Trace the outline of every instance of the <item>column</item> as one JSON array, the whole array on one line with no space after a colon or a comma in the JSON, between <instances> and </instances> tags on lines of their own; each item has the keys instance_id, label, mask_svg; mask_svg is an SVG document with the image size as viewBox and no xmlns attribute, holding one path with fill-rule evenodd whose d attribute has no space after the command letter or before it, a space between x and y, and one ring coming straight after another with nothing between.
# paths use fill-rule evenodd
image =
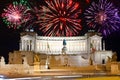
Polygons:
<instances>
[{"instance_id":1,"label":"column","mask_svg":"<svg viewBox=\"0 0 120 80\"><path fill-rule=\"evenodd\" d=\"M20 39L19 47L20 47L19 49L21 52L22 48L22 43Z\"/></svg>"},{"instance_id":2,"label":"column","mask_svg":"<svg viewBox=\"0 0 120 80\"><path fill-rule=\"evenodd\" d=\"M101 44L101 40L99 40L99 50L103 49L102 48Z\"/></svg>"},{"instance_id":3,"label":"column","mask_svg":"<svg viewBox=\"0 0 120 80\"><path fill-rule=\"evenodd\" d=\"M25 40L25 51L27 51L27 40Z\"/></svg>"},{"instance_id":4,"label":"column","mask_svg":"<svg viewBox=\"0 0 120 80\"><path fill-rule=\"evenodd\" d=\"M99 40L97 41L96 39L96 49L98 52L99 48L98 50L99 46Z\"/></svg>"},{"instance_id":5,"label":"column","mask_svg":"<svg viewBox=\"0 0 120 80\"><path fill-rule=\"evenodd\" d=\"M42 49L42 45L39 41L39 53Z\"/></svg>"},{"instance_id":6,"label":"column","mask_svg":"<svg viewBox=\"0 0 120 80\"><path fill-rule=\"evenodd\" d=\"M85 52L87 52L87 48L88 44L87 45L87 40L85 40Z\"/></svg>"},{"instance_id":7,"label":"column","mask_svg":"<svg viewBox=\"0 0 120 80\"><path fill-rule=\"evenodd\" d=\"M31 40L31 51L34 51L36 47L35 45L37 44L33 41L35 40Z\"/></svg>"},{"instance_id":8,"label":"column","mask_svg":"<svg viewBox=\"0 0 120 80\"><path fill-rule=\"evenodd\" d=\"M25 51L25 40L23 40L23 51Z\"/></svg>"},{"instance_id":9,"label":"column","mask_svg":"<svg viewBox=\"0 0 120 80\"><path fill-rule=\"evenodd\" d=\"M31 51L34 51L36 46L35 40L32 40L31 43Z\"/></svg>"},{"instance_id":10,"label":"column","mask_svg":"<svg viewBox=\"0 0 120 80\"><path fill-rule=\"evenodd\" d=\"M34 40L33 38L31 41L31 51L36 51L37 47L35 38Z\"/></svg>"},{"instance_id":11,"label":"column","mask_svg":"<svg viewBox=\"0 0 120 80\"><path fill-rule=\"evenodd\" d=\"M35 50L35 51L39 52L37 51L41 48L39 48L39 44L37 40Z\"/></svg>"},{"instance_id":12,"label":"column","mask_svg":"<svg viewBox=\"0 0 120 80\"><path fill-rule=\"evenodd\" d=\"M103 41L103 49L105 52L105 41Z\"/></svg>"},{"instance_id":13,"label":"column","mask_svg":"<svg viewBox=\"0 0 120 80\"><path fill-rule=\"evenodd\" d=\"M31 51L31 40L28 41L29 45L29 51Z\"/></svg>"},{"instance_id":14,"label":"column","mask_svg":"<svg viewBox=\"0 0 120 80\"><path fill-rule=\"evenodd\" d=\"M30 40L30 51L32 51L32 40Z\"/></svg>"},{"instance_id":15,"label":"column","mask_svg":"<svg viewBox=\"0 0 120 80\"><path fill-rule=\"evenodd\" d=\"M21 46L22 46L21 49L23 52L23 43L24 43L22 39L21 43L22 41Z\"/></svg>"},{"instance_id":16,"label":"column","mask_svg":"<svg viewBox=\"0 0 120 80\"><path fill-rule=\"evenodd\" d=\"M29 40L26 40L27 43L26 48L27 46L26 51L29 51Z\"/></svg>"}]
</instances>

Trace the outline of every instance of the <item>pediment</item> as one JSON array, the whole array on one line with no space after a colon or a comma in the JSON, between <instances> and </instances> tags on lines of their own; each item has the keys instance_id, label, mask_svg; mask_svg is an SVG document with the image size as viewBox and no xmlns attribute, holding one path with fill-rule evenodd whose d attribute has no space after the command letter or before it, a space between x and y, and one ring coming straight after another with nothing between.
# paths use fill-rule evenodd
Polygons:
<instances>
[{"instance_id":1,"label":"pediment","mask_svg":"<svg viewBox=\"0 0 120 80\"><path fill-rule=\"evenodd\" d=\"M101 39L102 37L97 35L95 35L89 38L93 39Z\"/></svg>"},{"instance_id":2,"label":"pediment","mask_svg":"<svg viewBox=\"0 0 120 80\"><path fill-rule=\"evenodd\" d=\"M30 35L25 35L20 38L24 39L33 39L34 37Z\"/></svg>"}]
</instances>

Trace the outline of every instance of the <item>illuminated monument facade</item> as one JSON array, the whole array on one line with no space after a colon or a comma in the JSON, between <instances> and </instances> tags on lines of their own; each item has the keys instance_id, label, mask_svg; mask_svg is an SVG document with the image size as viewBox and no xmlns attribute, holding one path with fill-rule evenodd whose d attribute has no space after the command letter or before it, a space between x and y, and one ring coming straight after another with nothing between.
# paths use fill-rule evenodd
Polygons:
<instances>
[{"instance_id":1,"label":"illuminated monument facade","mask_svg":"<svg viewBox=\"0 0 120 80\"><path fill-rule=\"evenodd\" d=\"M106 74L106 70L107 71L111 73L115 73L115 74L120 72L118 63L116 63L117 58L116 53L114 55L112 51L106 51L105 48L105 44L103 40L102 42L102 37L99 35L92 32L93 33L88 33L83 36L69 37L53 37L39 36L34 32L23 32L22 34L21 32L20 46L20 50L18 51L10 52L9 55L9 63L5 65L5 61L3 57L1 57L0 64L0 69L2 69L0 72L1 73L6 73L11 74L11 72L17 74L15 73L24 74L32 74L36 73L41 74L40 72L54 71L54 70L59 72L63 71L64 72L80 72L82 71L87 73L88 72L94 73L96 71L104 71Z\"/></svg>"},{"instance_id":2,"label":"illuminated monument facade","mask_svg":"<svg viewBox=\"0 0 120 80\"><path fill-rule=\"evenodd\" d=\"M57 55L62 53L61 52L63 47L63 42L65 39L67 51L66 54L72 54L87 55L90 53L91 53L92 48L93 48L97 51L101 51L102 49L102 37L98 36L99 35L94 35L89 37L88 35L83 36L69 37L51 37L39 36L35 33L30 32L28 33L29 32L23 33L22 32L21 36L20 51L33 51L37 53L46 54L53 54Z\"/></svg>"},{"instance_id":3,"label":"illuminated monument facade","mask_svg":"<svg viewBox=\"0 0 120 80\"><path fill-rule=\"evenodd\" d=\"M89 65L90 58L94 64L104 64L108 61L108 57L112 58L112 51L105 51L105 45L102 40L102 37L92 32L93 33L88 33L83 36L67 37L53 37L39 36L34 32L23 32L22 34L21 32L20 49L20 54L25 55L27 58L28 63L32 64L34 62L33 57L33 55L32 54L30 59L30 51L41 55L50 55L54 56L56 60L59 60L60 58L61 64L63 64L65 63L65 59L62 57L60 56L65 54L67 58L67 64L69 64L71 66L85 66ZM11 56L10 60L13 60ZM13 63L13 61L10 62ZM27 53L28 51L29 53Z\"/></svg>"}]
</instances>

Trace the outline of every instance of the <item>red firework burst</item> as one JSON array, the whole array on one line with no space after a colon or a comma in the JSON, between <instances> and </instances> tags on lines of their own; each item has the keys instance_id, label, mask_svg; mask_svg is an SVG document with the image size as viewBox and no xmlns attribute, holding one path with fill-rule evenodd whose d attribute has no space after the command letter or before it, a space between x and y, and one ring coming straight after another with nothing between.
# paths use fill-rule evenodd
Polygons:
<instances>
[{"instance_id":1,"label":"red firework burst","mask_svg":"<svg viewBox=\"0 0 120 80\"><path fill-rule=\"evenodd\" d=\"M81 9L80 3L76 2L72 0L47 0L45 1L47 5L45 6L41 6L40 9L37 10L38 21L36 22L40 24L40 30L45 34L43 35L50 36L71 36L78 35L80 30L82 29L82 27L80 23L81 22L80 15L82 10Z\"/></svg>"}]
</instances>

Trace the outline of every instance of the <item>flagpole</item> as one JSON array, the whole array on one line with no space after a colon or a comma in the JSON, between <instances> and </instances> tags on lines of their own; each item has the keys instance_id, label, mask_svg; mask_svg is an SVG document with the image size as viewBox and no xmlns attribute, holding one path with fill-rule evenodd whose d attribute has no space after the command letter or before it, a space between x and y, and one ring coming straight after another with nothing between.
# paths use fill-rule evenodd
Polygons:
<instances>
[{"instance_id":1,"label":"flagpole","mask_svg":"<svg viewBox=\"0 0 120 80\"><path fill-rule=\"evenodd\" d=\"M49 56L48 54L49 50L48 52L49 48L48 39L47 37L47 54L46 65L46 69L49 69Z\"/></svg>"}]
</instances>

